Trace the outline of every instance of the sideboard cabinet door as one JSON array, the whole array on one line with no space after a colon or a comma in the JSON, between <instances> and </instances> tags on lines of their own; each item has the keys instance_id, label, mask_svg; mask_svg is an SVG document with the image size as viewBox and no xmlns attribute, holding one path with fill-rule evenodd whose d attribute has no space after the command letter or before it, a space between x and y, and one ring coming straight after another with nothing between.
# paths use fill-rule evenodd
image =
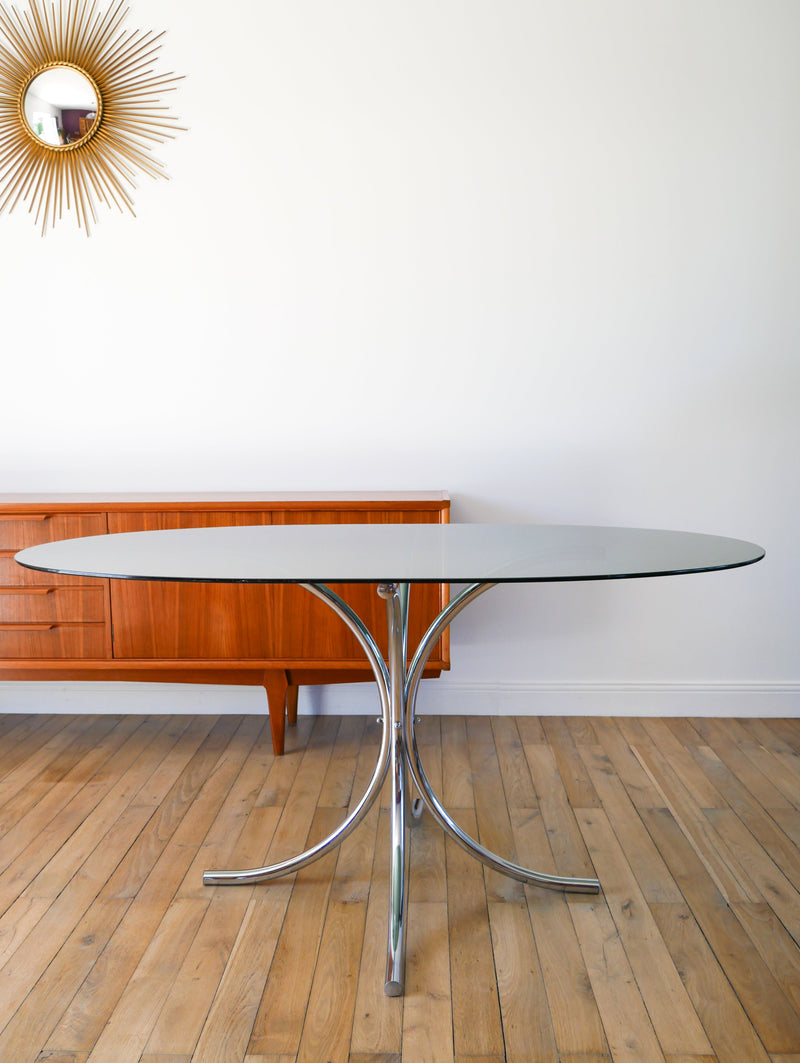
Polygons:
<instances>
[{"instance_id":1,"label":"sideboard cabinet door","mask_svg":"<svg viewBox=\"0 0 800 1063\"><path fill-rule=\"evenodd\" d=\"M363 651L345 625L324 604L300 587L282 584L215 584L111 580L115 659L248 660L270 661L287 669L330 666L333 662L364 666ZM108 513L110 533L171 528L280 523L386 523L431 522L432 513L316 509L312 511ZM373 586L361 584L333 584L333 589L351 605L372 631L378 632L385 652L385 606ZM415 588L408 643L417 644L429 623L442 607L442 589L437 585Z\"/></svg>"}]
</instances>

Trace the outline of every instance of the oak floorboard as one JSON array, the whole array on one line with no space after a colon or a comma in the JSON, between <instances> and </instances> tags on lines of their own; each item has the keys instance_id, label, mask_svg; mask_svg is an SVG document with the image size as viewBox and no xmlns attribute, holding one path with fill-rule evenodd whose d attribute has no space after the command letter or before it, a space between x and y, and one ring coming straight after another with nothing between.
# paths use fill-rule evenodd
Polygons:
<instances>
[{"instance_id":1,"label":"oak floorboard","mask_svg":"<svg viewBox=\"0 0 800 1063\"><path fill-rule=\"evenodd\" d=\"M657 848L603 747L582 747L581 752L603 807L626 859L627 863L647 901L663 903L682 901L682 896Z\"/></svg>"},{"instance_id":2,"label":"oak floorboard","mask_svg":"<svg viewBox=\"0 0 800 1063\"><path fill-rule=\"evenodd\" d=\"M800 880L800 862L795 867L790 866L788 846L783 846L786 862L782 867L775 862L763 846L761 837L752 834L733 810L708 810L706 814L716 830L734 854L741 866L745 867L750 877L795 940L800 942L800 895L794 883ZM790 872L793 882L787 877L786 871Z\"/></svg>"},{"instance_id":3,"label":"oak floorboard","mask_svg":"<svg viewBox=\"0 0 800 1063\"><path fill-rule=\"evenodd\" d=\"M51 765L91 723L91 717L61 716L46 720L41 728L26 736L4 759L0 773L0 807L5 806L34 780L47 772Z\"/></svg>"},{"instance_id":4,"label":"oak floorboard","mask_svg":"<svg viewBox=\"0 0 800 1063\"><path fill-rule=\"evenodd\" d=\"M190 1063L191 1056L183 1054L170 1053L166 1054L156 1054L146 1053L141 1056L140 1063Z\"/></svg>"},{"instance_id":5,"label":"oak floorboard","mask_svg":"<svg viewBox=\"0 0 800 1063\"><path fill-rule=\"evenodd\" d=\"M470 742L470 759L477 823L477 834L468 828L466 832L478 839L485 849L499 854L505 858L515 861L514 843L506 798L496 750L490 731L488 740L484 731L484 739ZM524 899L522 884L487 867L484 871L486 895L489 900L501 899L511 901Z\"/></svg>"},{"instance_id":6,"label":"oak floorboard","mask_svg":"<svg viewBox=\"0 0 800 1063\"><path fill-rule=\"evenodd\" d=\"M677 737L669 721L658 719L648 719L643 722L643 727L650 740L648 747L651 756L660 766L668 765L668 770L673 772L697 808L706 809L725 808L725 800L706 773L696 763L689 750ZM691 733L685 737L691 738Z\"/></svg>"},{"instance_id":7,"label":"oak floorboard","mask_svg":"<svg viewBox=\"0 0 800 1063\"><path fill-rule=\"evenodd\" d=\"M453 1040L451 1021L448 911L445 902L415 902L409 904L406 982L406 992L403 1006L402 1055L416 1063L453 1063Z\"/></svg>"},{"instance_id":8,"label":"oak floorboard","mask_svg":"<svg viewBox=\"0 0 800 1063\"><path fill-rule=\"evenodd\" d=\"M705 738L707 743L726 765L734 776L741 780L743 784L765 810L791 808L791 804L775 785L772 780L751 761L737 739L741 733L731 725L736 722L708 718L695 721L694 725L698 732Z\"/></svg>"},{"instance_id":9,"label":"oak floorboard","mask_svg":"<svg viewBox=\"0 0 800 1063\"><path fill-rule=\"evenodd\" d=\"M603 886L603 896L629 962L639 990L664 1053L698 1055L710 1052L711 1047L641 891L602 809L579 809L576 813L585 840Z\"/></svg>"},{"instance_id":10,"label":"oak floorboard","mask_svg":"<svg viewBox=\"0 0 800 1063\"><path fill-rule=\"evenodd\" d=\"M164 1002L147 1042L145 1054L157 1058L171 1053L188 1058L196 1046L250 902L251 892L247 890L235 890L226 895L214 895L209 902L200 925L183 962L165 996Z\"/></svg>"},{"instance_id":11,"label":"oak floorboard","mask_svg":"<svg viewBox=\"0 0 800 1063\"><path fill-rule=\"evenodd\" d=\"M795 846L780 827L784 816L800 822L800 816L793 807L777 809L773 808L769 814L754 798L736 775L718 759L704 750L698 749L695 754L704 765L708 773L714 776L718 787L725 796L729 808L718 810L724 814L729 810L734 812L745 828L758 839L759 843L793 883L796 888L800 887L800 857ZM714 819L707 813L707 818Z\"/></svg>"},{"instance_id":12,"label":"oak floorboard","mask_svg":"<svg viewBox=\"0 0 800 1063\"><path fill-rule=\"evenodd\" d=\"M297 1054L302 1036L310 992L327 913L332 884L339 854L333 852L297 873L270 971L270 977L261 1000L248 1046L248 1053L266 1055ZM328 835L341 819L341 810L322 807L317 812L308 841L313 845Z\"/></svg>"},{"instance_id":13,"label":"oak floorboard","mask_svg":"<svg viewBox=\"0 0 800 1063\"><path fill-rule=\"evenodd\" d=\"M558 1054L552 1020L549 1013L545 986L531 925L529 910L524 900L518 904L489 902L490 922L506 1058L511 1063L558 1063Z\"/></svg>"},{"instance_id":14,"label":"oak floorboard","mask_svg":"<svg viewBox=\"0 0 800 1063\"><path fill-rule=\"evenodd\" d=\"M349 1063L402 1063L401 1056L399 1053L351 1053L349 1059ZM284 1063L284 1061L275 1061L267 1059L263 1063ZM244 1063L251 1063L249 1056ZM256 1059L254 1063L261 1063L261 1060Z\"/></svg>"},{"instance_id":15,"label":"oak floorboard","mask_svg":"<svg viewBox=\"0 0 800 1063\"><path fill-rule=\"evenodd\" d=\"M348 1063L356 997L359 958L362 950L366 911L366 904L362 902L340 902L332 901L328 910L297 1057L297 1063Z\"/></svg>"},{"instance_id":16,"label":"oak floorboard","mask_svg":"<svg viewBox=\"0 0 800 1063\"><path fill-rule=\"evenodd\" d=\"M193 1063L241 1063L245 1056L255 1017L264 989L288 902L286 895L276 896L266 890L253 894L192 1057Z\"/></svg>"},{"instance_id":17,"label":"oak floorboard","mask_svg":"<svg viewBox=\"0 0 800 1063\"><path fill-rule=\"evenodd\" d=\"M88 1057L88 1053L78 1052L57 1052L53 1053L45 1051L36 1057L36 1063L86 1063ZM178 1060L174 1063L184 1063L184 1060Z\"/></svg>"},{"instance_id":18,"label":"oak floorboard","mask_svg":"<svg viewBox=\"0 0 800 1063\"><path fill-rule=\"evenodd\" d=\"M607 1043L585 962L578 941L566 896L559 892L525 886L525 893L557 1047L562 1055L602 1054L607 1048ZM555 862L549 847L544 820L538 811L512 810L512 819L518 850L524 854L526 864L549 874L556 874Z\"/></svg>"},{"instance_id":19,"label":"oak floorboard","mask_svg":"<svg viewBox=\"0 0 800 1063\"><path fill-rule=\"evenodd\" d=\"M127 984L113 1012L98 1038L89 1056L91 1063L138 1063L157 1019L164 999L172 984L202 920L209 902L192 898L185 898L174 902L169 906L141 960Z\"/></svg>"},{"instance_id":20,"label":"oak floorboard","mask_svg":"<svg viewBox=\"0 0 800 1063\"><path fill-rule=\"evenodd\" d=\"M570 910L614 1063L640 1063L644 1059L650 1063L664 1063L664 1054L635 980L624 946L605 903L599 902L570 904Z\"/></svg>"},{"instance_id":21,"label":"oak floorboard","mask_svg":"<svg viewBox=\"0 0 800 1063\"><path fill-rule=\"evenodd\" d=\"M351 1042L351 1052L367 1056L400 1055L402 1045L403 998L389 998L384 994L388 933L390 818L387 811L381 809L378 817L372 864L372 883L368 898L362 951L360 961ZM413 878L409 889L410 901L413 896Z\"/></svg>"},{"instance_id":22,"label":"oak floorboard","mask_svg":"<svg viewBox=\"0 0 800 1063\"><path fill-rule=\"evenodd\" d=\"M43 1058L59 1058L77 1054L51 1050L52 1055L39 1054L39 1047L47 1044L56 1023L74 995L76 986L88 975L117 926L129 903L122 898L93 904L58 951L55 957L21 1002L0 1033L0 1058L22 1063Z\"/></svg>"},{"instance_id":23,"label":"oak floorboard","mask_svg":"<svg viewBox=\"0 0 800 1063\"><path fill-rule=\"evenodd\" d=\"M692 913L742 1004L758 1036L768 1051L779 1052L790 1051L800 1043L800 1016L793 1008L727 903L717 890L691 846L681 834L673 820L666 813L647 813L647 823L662 852L666 854Z\"/></svg>"},{"instance_id":24,"label":"oak floorboard","mask_svg":"<svg viewBox=\"0 0 800 1063\"><path fill-rule=\"evenodd\" d=\"M610 1055L606 1053L601 1053L579 1054L567 1053L569 1054L562 1054L560 1058L560 1063L612 1063L612 1059ZM710 1063L710 1061L698 1061L698 1063Z\"/></svg>"},{"instance_id":25,"label":"oak floorboard","mask_svg":"<svg viewBox=\"0 0 800 1063\"><path fill-rule=\"evenodd\" d=\"M441 718L442 752L442 797L444 806L450 810L458 808L472 808L474 804L466 721L460 716L446 716Z\"/></svg>"},{"instance_id":26,"label":"oak floorboard","mask_svg":"<svg viewBox=\"0 0 800 1063\"><path fill-rule=\"evenodd\" d=\"M105 806L120 797L124 806L130 785L139 786L156 769L151 756L145 753L167 728L168 720L149 720L130 734L121 746L86 785L43 824L33 821L27 825L25 816L10 828L0 847L0 911L6 911L10 903L25 889L29 888L33 880L58 852L61 865L64 861L63 849L75 831L95 814L94 824ZM183 726L187 726L192 722L188 717Z\"/></svg>"},{"instance_id":27,"label":"oak floorboard","mask_svg":"<svg viewBox=\"0 0 800 1063\"><path fill-rule=\"evenodd\" d=\"M797 939L788 932L770 905L765 902L761 904L745 904L735 905L733 910L765 963L798 1014L800 1014L800 952Z\"/></svg>"},{"instance_id":28,"label":"oak floorboard","mask_svg":"<svg viewBox=\"0 0 800 1063\"><path fill-rule=\"evenodd\" d=\"M448 838L446 848L449 917L457 929L450 939L451 986L455 1055L492 1055L503 1051L503 1037L484 876L480 864ZM476 823L465 813L462 824L469 834L476 837Z\"/></svg>"},{"instance_id":29,"label":"oak floorboard","mask_svg":"<svg viewBox=\"0 0 800 1063\"><path fill-rule=\"evenodd\" d=\"M296 1057L293 1055L282 1055L278 1056L274 1055L255 1055L249 1054L245 1056L244 1063L296 1063ZM350 1059L351 1063L355 1058L351 1055ZM156 1058L152 1063L160 1063ZM182 1063L182 1061L176 1061L176 1063ZM141 1062L146 1063L146 1059Z\"/></svg>"},{"instance_id":30,"label":"oak floorboard","mask_svg":"<svg viewBox=\"0 0 800 1063\"><path fill-rule=\"evenodd\" d=\"M94 1045L114 1010L188 869L194 854L189 846L175 845L173 835L202 787L204 772L210 772L226 741L232 739L237 721L232 717L224 726L216 724L199 745L196 740L204 733L193 734L191 727L181 736L187 740L184 750L179 742L162 761L119 822L144 820L136 838L115 866L98 896L106 898L127 898L130 903L113 935L56 1026L47 1047L87 1050Z\"/></svg>"},{"instance_id":31,"label":"oak floorboard","mask_svg":"<svg viewBox=\"0 0 800 1063\"><path fill-rule=\"evenodd\" d=\"M651 905L651 910L705 1029L719 1063L769 1063L769 1057L733 988L691 911L685 904Z\"/></svg>"},{"instance_id":32,"label":"oak floorboard","mask_svg":"<svg viewBox=\"0 0 800 1063\"><path fill-rule=\"evenodd\" d=\"M32 834L31 825L36 822L46 823L65 802L67 795L72 796L94 772L109 754L114 742L108 737L113 729L119 741L124 732L137 728L139 721L134 717L127 718L99 716L86 718L86 727L51 761L46 770L41 771L0 809L0 839L6 833L5 824L27 822L26 829Z\"/></svg>"},{"instance_id":33,"label":"oak floorboard","mask_svg":"<svg viewBox=\"0 0 800 1063\"><path fill-rule=\"evenodd\" d=\"M666 1056L666 1063L718 1063L716 1055L711 1054L696 1055L694 1054L668 1054Z\"/></svg>"},{"instance_id":34,"label":"oak floorboard","mask_svg":"<svg viewBox=\"0 0 800 1063\"><path fill-rule=\"evenodd\" d=\"M654 785L652 779L620 730L620 721L613 718L600 718L593 723L601 746L604 750L618 778L624 787L631 801L638 810L664 807L663 795Z\"/></svg>"},{"instance_id":35,"label":"oak floorboard","mask_svg":"<svg viewBox=\"0 0 800 1063\"><path fill-rule=\"evenodd\" d=\"M551 874L599 874L600 895L565 894L489 876L424 813L411 830L406 996L388 999L383 992L388 926L390 783L357 830L320 862L277 882L239 887L204 887L201 871L212 866L259 866L291 855L336 828L359 800L373 772L381 736L373 718L303 717L287 733L287 755L274 757L266 717L52 717L6 714L0 717L0 1001L0 1061L7 1063L532 1063L800 1063L800 720L431 717L420 723L416 737L427 776L458 824L517 862Z\"/></svg>"},{"instance_id":36,"label":"oak floorboard","mask_svg":"<svg viewBox=\"0 0 800 1063\"><path fill-rule=\"evenodd\" d=\"M497 753L498 764L508 808L536 808L537 800L523 746L515 720L511 717L493 717L491 721L494 743Z\"/></svg>"},{"instance_id":37,"label":"oak floorboard","mask_svg":"<svg viewBox=\"0 0 800 1063\"><path fill-rule=\"evenodd\" d=\"M547 832L549 846L553 856L555 874L577 877L594 877L594 871L563 782L553 750L545 745L526 745L525 750L539 801L539 806Z\"/></svg>"},{"instance_id":38,"label":"oak floorboard","mask_svg":"<svg viewBox=\"0 0 800 1063\"><path fill-rule=\"evenodd\" d=\"M378 820L381 813L377 800L360 826L350 834L340 846L336 872L333 881L331 897L334 901L366 903L369 899ZM337 826L354 810L366 791L375 769L380 743L380 729L371 723L371 718L367 718L367 726L361 731L355 764L355 772L348 806L339 810Z\"/></svg>"},{"instance_id":39,"label":"oak floorboard","mask_svg":"<svg viewBox=\"0 0 800 1063\"><path fill-rule=\"evenodd\" d=\"M760 900L757 889L710 823L689 789L676 771L647 736L639 737L630 732L635 722L625 720L624 729L635 743L632 749L662 796L662 803L691 845L705 871L727 902Z\"/></svg>"},{"instance_id":40,"label":"oak floorboard","mask_svg":"<svg viewBox=\"0 0 800 1063\"><path fill-rule=\"evenodd\" d=\"M598 807L600 803L590 777L581 758L565 720L557 717L545 717L542 722L543 728L557 765L560 777L571 806L575 809L580 808Z\"/></svg>"}]
</instances>

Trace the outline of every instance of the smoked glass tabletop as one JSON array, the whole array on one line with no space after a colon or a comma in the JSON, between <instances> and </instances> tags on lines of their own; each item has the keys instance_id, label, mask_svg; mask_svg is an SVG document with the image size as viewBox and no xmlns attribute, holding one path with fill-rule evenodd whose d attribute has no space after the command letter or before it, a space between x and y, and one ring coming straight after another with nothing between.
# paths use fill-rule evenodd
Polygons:
<instances>
[{"instance_id":1,"label":"smoked glass tabletop","mask_svg":"<svg viewBox=\"0 0 800 1063\"><path fill-rule=\"evenodd\" d=\"M287 583L413 583L542 582L648 577L728 569L752 564L765 556L762 547L746 541L698 533L629 528L516 524L456 524L383 525L341 524L214 527L112 534L46 543L23 550L15 556L22 566L53 573L126 579L195 582Z\"/></svg>"}]
</instances>

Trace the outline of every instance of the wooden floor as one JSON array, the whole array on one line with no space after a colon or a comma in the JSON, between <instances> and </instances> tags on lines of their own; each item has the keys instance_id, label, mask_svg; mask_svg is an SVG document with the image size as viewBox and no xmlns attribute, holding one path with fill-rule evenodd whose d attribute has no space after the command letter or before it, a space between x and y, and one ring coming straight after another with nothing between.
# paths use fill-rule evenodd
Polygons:
<instances>
[{"instance_id":1,"label":"wooden floor","mask_svg":"<svg viewBox=\"0 0 800 1063\"><path fill-rule=\"evenodd\" d=\"M273 758L266 722L258 717L92 717L0 716L0 1060L4 1063L289 1063L294 1060L363 1063L602 1063L800 1063L800 720L430 718L419 729L425 769L459 822L489 847L545 871L599 876L604 892L589 897L528 888L483 870L425 818L412 832L407 991L403 999L383 996L387 900L388 818L385 799L343 846L290 881L245 888L203 888L201 870L281 859L333 829L370 776L379 735L372 718L302 718L284 758Z\"/></svg>"}]
</instances>

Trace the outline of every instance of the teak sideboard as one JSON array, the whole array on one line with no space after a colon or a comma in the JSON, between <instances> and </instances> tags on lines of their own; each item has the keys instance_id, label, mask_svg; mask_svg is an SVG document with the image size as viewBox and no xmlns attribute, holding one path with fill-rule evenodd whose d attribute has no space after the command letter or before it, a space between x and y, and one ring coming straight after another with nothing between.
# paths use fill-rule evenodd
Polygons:
<instances>
[{"instance_id":1,"label":"teak sideboard","mask_svg":"<svg viewBox=\"0 0 800 1063\"><path fill-rule=\"evenodd\" d=\"M56 575L22 568L13 559L19 549L46 541L119 532L205 526L322 523L446 523L449 519L449 501L444 493L398 493L300 495L242 494L181 495L0 495L0 680L103 679L263 685L266 689L274 753L283 753L286 718L295 722L299 685L370 680L373 675L354 636L327 606L299 586L276 584L209 584L96 579ZM431 621L447 602L447 585L415 586L409 619L409 645L416 645ZM372 585L335 583L334 588L375 632L385 631L385 605ZM425 669L425 676L436 676L449 667L449 642L443 637Z\"/></svg>"}]
</instances>

